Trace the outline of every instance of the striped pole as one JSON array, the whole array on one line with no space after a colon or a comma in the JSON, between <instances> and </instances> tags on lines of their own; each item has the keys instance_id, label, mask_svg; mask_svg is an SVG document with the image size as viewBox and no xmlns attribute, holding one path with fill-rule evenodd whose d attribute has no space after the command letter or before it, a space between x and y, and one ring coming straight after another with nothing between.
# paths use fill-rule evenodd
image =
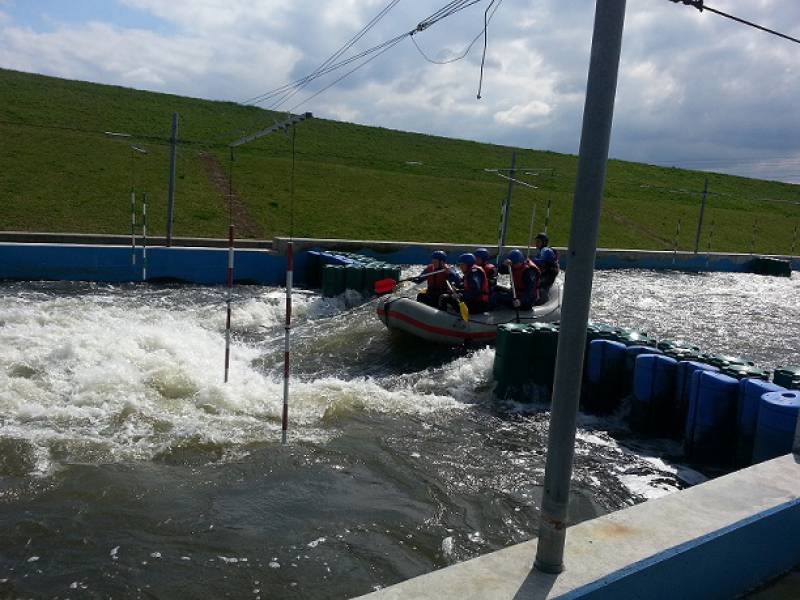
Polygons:
<instances>
[{"instance_id":1,"label":"striped pole","mask_svg":"<svg viewBox=\"0 0 800 600\"><path fill-rule=\"evenodd\" d=\"M527 249L527 258L530 258L530 251L532 244L533 235L534 227L536 212L536 204L533 205L532 215L529 230L529 237Z\"/></svg>"},{"instance_id":2,"label":"striped pole","mask_svg":"<svg viewBox=\"0 0 800 600\"><path fill-rule=\"evenodd\" d=\"M143 193L142 216L142 280L147 281L147 203L148 197L147 193Z\"/></svg>"},{"instance_id":3,"label":"striped pole","mask_svg":"<svg viewBox=\"0 0 800 600\"><path fill-rule=\"evenodd\" d=\"M547 234L550 220L552 198L551 197L548 201L546 214L544 226L544 233Z\"/></svg>"},{"instance_id":4,"label":"striped pole","mask_svg":"<svg viewBox=\"0 0 800 600\"><path fill-rule=\"evenodd\" d=\"M292 300L293 270L293 242L289 241L287 245L287 263L286 286L286 310L285 333L284 360L284 379L282 425L282 444L287 445L288 419L289 383L290 373L290 343Z\"/></svg>"},{"instance_id":5,"label":"striped pole","mask_svg":"<svg viewBox=\"0 0 800 600\"><path fill-rule=\"evenodd\" d=\"M226 302L227 306L226 329L226 342L225 353L224 376L224 382L227 383L229 375L230 343L231 319L231 310L234 269L234 225L229 225L229 245L227 275L227 295Z\"/></svg>"},{"instance_id":6,"label":"striped pole","mask_svg":"<svg viewBox=\"0 0 800 600\"><path fill-rule=\"evenodd\" d=\"M672 260L673 266L676 262L676 257L678 246L678 240L680 235L681 225L681 219L679 218L676 225L676 231L675 236L673 242L673 262Z\"/></svg>"},{"instance_id":7,"label":"striped pole","mask_svg":"<svg viewBox=\"0 0 800 600\"><path fill-rule=\"evenodd\" d=\"M136 265L135 246L135 229L136 223L135 200L135 192L132 188L131 195L131 229L132 265Z\"/></svg>"}]
</instances>

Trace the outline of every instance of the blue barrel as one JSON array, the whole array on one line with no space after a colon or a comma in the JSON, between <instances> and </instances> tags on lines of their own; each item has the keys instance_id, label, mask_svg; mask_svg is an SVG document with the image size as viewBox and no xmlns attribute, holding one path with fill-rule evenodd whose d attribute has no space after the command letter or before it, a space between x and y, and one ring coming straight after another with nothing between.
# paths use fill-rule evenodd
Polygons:
<instances>
[{"instance_id":1,"label":"blue barrel","mask_svg":"<svg viewBox=\"0 0 800 600\"><path fill-rule=\"evenodd\" d=\"M700 370L693 373L684 444L686 455L694 461L709 465L728 466L734 462L736 450L736 424L739 383L735 378L719 373Z\"/></svg>"},{"instance_id":2,"label":"blue barrel","mask_svg":"<svg viewBox=\"0 0 800 600\"><path fill-rule=\"evenodd\" d=\"M659 354L640 354L636 357L633 382L633 396L631 406L631 425L634 430L646 433L662 434L669 432L671 423L670 419L673 409L675 377L678 360Z\"/></svg>"},{"instance_id":3,"label":"blue barrel","mask_svg":"<svg viewBox=\"0 0 800 600\"><path fill-rule=\"evenodd\" d=\"M693 361L679 361L676 368L675 381L675 398L673 404L674 409L671 428L671 436L678 439L682 438L685 432L687 415L689 404L692 376L695 371L699 371L706 370L714 372L719 370L715 367L701 362Z\"/></svg>"},{"instance_id":4,"label":"blue barrel","mask_svg":"<svg viewBox=\"0 0 800 600\"><path fill-rule=\"evenodd\" d=\"M751 464L759 407L762 395L769 392L784 391L781 386L760 379L748 378L740 380L739 387L739 396L737 418L738 439L737 444L737 465L743 467Z\"/></svg>"},{"instance_id":5,"label":"blue barrel","mask_svg":"<svg viewBox=\"0 0 800 600\"><path fill-rule=\"evenodd\" d=\"M662 351L652 346L640 345L628 345L626 348L626 352L625 375L626 394L632 393L635 366L637 357L643 354L662 354Z\"/></svg>"},{"instance_id":6,"label":"blue barrel","mask_svg":"<svg viewBox=\"0 0 800 600\"><path fill-rule=\"evenodd\" d=\"M788 453L792 451L796 426L800 409L800 390L788 390L780 392L768 392L763 395L759 407L753 454L753 462L756 463L771 459Z\"/></svg>"},{"instance_id":7,"label":"blue barrel","mask_svg":"<svg viewBox=\"0 0 800 600\"><path fill-rule=\"evenodd\" d=\"M585 374L586 383L583 387L583 400L584 406L589 412L604 413L613 411L618 405L624 393L624 375L626 352L625 344L615 341L603 339L590 341Z\"/></svg>"}]
</instances>

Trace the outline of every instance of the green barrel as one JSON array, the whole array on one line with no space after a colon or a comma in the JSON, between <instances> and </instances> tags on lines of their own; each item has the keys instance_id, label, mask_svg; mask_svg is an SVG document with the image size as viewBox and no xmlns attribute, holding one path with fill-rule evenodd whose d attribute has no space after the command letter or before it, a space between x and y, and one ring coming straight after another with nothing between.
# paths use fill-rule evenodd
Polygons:
<instances>
[{"instance_id":1,"label":"green barrel","mask_svg":"<svg viewBox=\"0 0 800 600\"><path fill-rule=\"evenodd\" d=\"M363 292L365 296L374 295L375 291L374 286L375 286L375 282L381 279L382 269L379 263L367 263L364 268L364 275Z\"/></svg>"},{"instance_id":2,"label":"green barrel","mask_svg":"<svg viewBox=\"0 0 800 600\"><path fill-rule=\"evenodd\" d=\"M769 371L764 370L750 365L729 365L722 368L721 372L726 375L733 377L739 380L747 378L751 378L760 379L765 381L769 381Z\"/></svg>"},{"instance_id":3,"label":"green barrel","mask_svg":"<svg viewBox=\"0 0 800 600\"><path fill-rule=\"evenodd\" d=\"M340 265L324 265L322 269L322 292L324 297L331 297L339 295L344 291L345 275L345 268Z\"/></svg>"},{"instance_id":4,"label":"green barrel","mask_svg":"<svg viewBox=\"0 0 800 600\"><path fill-rule=\"evenodd\" d=\"M644 346L657 347L657 340L649 335L647 332L642 332L634 330L626 330L620 330L618 340L628 346L639 345Z\"/></svg>"},{"instance_id":5,"label":"green barrel","mask_svg":"<svg viewBox=\"0 0 800 600\"><path fill-rule=\"evenodd\" d=\"M775 370L773 376L773 382L777 385L790 389L792 386L793 380L800 380L800 367L786 366L788 367L780 367Z\"/></svg>"},{"instance_id":6,"label":"green barrel","mask_svg":"<svg viewBox=\"0 0 800 600\"><path fill-rule=\"evenodd\" d=\"M680 361L689 361L704 362L702 353L696 348L688 348L674 347L672 348L662 349L665 355Z\"/></svg>"},{"instance_id":7,"label":"green barrel","mask_svg":"<svg viewBox=\"0 0 800 600\"><path fill-rule=\"evenodd\" d=\"M493 366L493 377L502 386L521 383L528 377L527 368L527 355L530 343L530 332L525 324L509 323L498 326L498 334L496 340L495 360Z\"/></svg>"},{"instance_id":8,"label":"green barrel","mask_svg":"<svg viewBox=\"0 0 800 600\"><path fill-rule=\"evenodd\" d=\"M364 285L365 268L359 265L348 265L345 269L345 288L348 290L352 290L362 292Z\"/></svg>"},{"instance_id":9,"label":"green barrel","mask_svg":"<svg viewBox=\"0 0 800 600\"><path fill-rule=\"evenodd\" d=\"M723 355L711 355L705 362L721 369L725 367L736 365L747 366L754 366L754 363L743 358L739 357Z\"/></svg>"},{"instance_id":10,"label":"green barrel","mask_svg":"<svg viewBox=\"0 0 800 600\"><path fill-rule=\"evenodd\" d=\"M774 276L791 277L791 263L787 260L768 257L758 257L752 261L751 265L754 273L758 274Z\"/></svg>"},{"instance_id":11,"label":"green barrel","mask_svg":"<svg viewBox=\"0 0 800 600\"><path fill-rule=\"evenodd\" d=\"M558 342L559 327L548 323L536 323L529 326L530 339L529 367L532 381L537 385L552 386L554 377L555 365Z\"/></svg>"}]
</instances>

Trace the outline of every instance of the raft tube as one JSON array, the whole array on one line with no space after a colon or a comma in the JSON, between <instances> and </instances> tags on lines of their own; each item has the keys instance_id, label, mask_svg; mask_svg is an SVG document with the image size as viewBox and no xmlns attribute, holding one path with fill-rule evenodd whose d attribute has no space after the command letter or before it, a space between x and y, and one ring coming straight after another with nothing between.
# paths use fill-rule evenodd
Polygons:
<instances>
[{"instance_id":1,"label":"raft tube","mask_svg":"<svg viewBox=\"0 0 800 600\"><path fill-rule=\"evenodd\" d=\"M555 282L551 288L547 302L528 311L519 311L519 321L517 321L517 310L503 308L489 312L470 315L468 321L464 321L460 315L436 309L406 297L390 295L378 301L377 312L378 316L388 329L403 331L432 342L451 345L459 345L469 343L494 343L498 325L515 322L527 323L538 322L551 322L560 320L562 293L560 282Z\"/></svg>"}]
</instances>

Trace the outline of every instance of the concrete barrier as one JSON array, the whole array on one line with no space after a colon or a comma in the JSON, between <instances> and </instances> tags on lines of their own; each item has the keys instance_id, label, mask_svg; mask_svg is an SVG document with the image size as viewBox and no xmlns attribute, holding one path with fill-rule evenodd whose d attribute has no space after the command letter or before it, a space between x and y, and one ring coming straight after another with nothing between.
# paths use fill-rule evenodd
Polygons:
<instances>
[{"instance_id":1,"label":"concrete barrier","mask_svg":"<svg viewBox=\"0 0 800 600\"><path fill-rule=\"evenodd\" d=\"M789 455L571 527L567 533L565 557L566 570L561 575L547 575L532 569L537 543L535 539L425 575L364 596L368 600L456 599L461 600L578 599L604 600L657 599L707 600L735 598L800 564L800 464L795 455Z\"/></svg>"}]
</instances>

